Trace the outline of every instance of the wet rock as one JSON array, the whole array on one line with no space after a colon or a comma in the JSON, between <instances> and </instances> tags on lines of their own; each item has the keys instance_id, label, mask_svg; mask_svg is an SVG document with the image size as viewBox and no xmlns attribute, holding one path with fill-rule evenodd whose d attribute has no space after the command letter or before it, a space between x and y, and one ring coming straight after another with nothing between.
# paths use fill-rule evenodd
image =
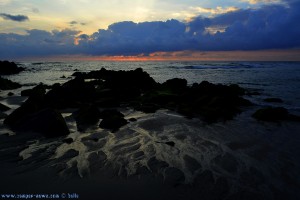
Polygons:
<instances>
[{"instance_id":1,"label":"wet rock","mask_svg":"<svg viewBox=\"0 0 300 200\"><path fill-rule=\"evenodd\" d=\"M96 106L94 105L82 105L79 110L74 113L74 117L76 121L78 130L83 130L87 127L95 124L99 121L100 117L100 112Z\"/></svg>"},{"instance_id":2,"label":"wet rock","mask_svg":"<svg viewBox=\"0 0 300 200\"><path fill-rule=\"evenodd\" d=\"M192 157L188 155L184 155L183 160L184 158L186 168L191 172L194 173L198 170L202 168L201 164L195 159Z\"/></svg>"},{"instance_id":3,"label":"wet rock","mask_svg":"<svg viewBox=\"0 0 300 200\"><path fill-rule=\"evenodd\" d=\"M185 91L180 97L180 101L178 109L179 112L189 117L200 116L204 120L208 122L213 122L217 121L221 119L226 120L232 119L235 115L241 112L240 107L253 105L249 101L241 97L244 93L244 89L243 89L236 85L232 85L228 86L219 84L217 85L204 81L199 84L193 84L193 86Z\"/></svg>"},{"instance_id":4,"label":"wet rock","mask_svg":"<svg viewBox=\"0 0 300 200\"><path fill-rule=\"evenodd\" d=\"M124 119L124 115L118 111L116 110L105 110L101 112L100 117L101 118L103 119L100 123L99 127L102 128L107 129L111 129L109 130L115 131L119 129L121 127L127 124L128 122Z\"/></svg>"},{"instance_id":5,"label":"wet rock","mask_svg":"<svg viewBox=\"0 0 300 200\"><path fill-rule=\"evenodd\" d=\"M173 186L177 184L183 183L185 181L185 177L183 172L178 169L173 167L170 167L166 169L164 175L164 181L166 184L173 185Z\"/></svg>"},{"instance_id":6,"label":"wet rock","mask_svg":"<svg viewBox=\"0 0 300 200\"><path fill-rule=\"evenodd\" d=\"M153 157L149 159L147 163L149 168L151 171L156 173L160 172L165 168L169 166L169 164L163 161L161 161L157 159L155 158L157 157Z\"/></svg>"},{"instance_id":7,"label":"wet rock","mask_svg":"<svg viewBox=\"0 0 300 200\"><path fill-rule=\"evenodd\" d=\"M18 131L30 131L39 133L47 137L55 137L69 134L69 131L64 119L61 114L57 111L53 109L44 109L31 114L28 114L26 111L22 117L22 115L14 114L18 109L17 110L7 117L5 121L4 122L12 128Z\"/></svg>"},{"instance_id":8,"label":"wet rock","mask_svg":"<svg viewBox=\"0 0 300 200\"><path fill-rule=\"evenodd\" d=\"M4 78L0 77L0 90L11 90L16 89L21 87L21 85L20 84L9 80Z\"/></svg>"},{"instance_id":9,"label":"wet rock","mask_svg":"<svg viewBox=\"0 0 300 200\"><path fill-rule=\"evenodd\" d=\"M9 75L16 74L24 70L26 69L22 67L18 67L14 62L4 61L0 61L0 75Z\"/></svg>"},{"instance_id":10,"label":"wet rock","mask_svg":"<svg viewBox=\"0 0 300 200\"><path fill-rule=\"evenodd\" d=\"M258 120L265 121L276 122L284 120L299 121L300 121L300 117L295 115L289 114L288 110L282 107L266 107L268 108L259 109L251 116Z\"/></svg>"},{"instance_id":11,"label":"wet rock","mask_svg":"<svg viewBox=\"0 0 300 200\"><path fill-rule=\"evenodd\" d=\"M10 108L0 103L0 111L4 112L10 110Z\"/></svg>"},{"instance_id":12,"label":"wet rock","mask_svg":"<svg viewBox=\"0 0 300 200\"><path fill-rule=\"evenodd\" d=\"M40 84L34 87L34 88L21 91L21 96L29 96L36 97L45 95L47 86L42 84Z\"/></svg>"},{"instance_id":13,"label":"wet rock","mask_svg":"<svg viewBox=\"0 0 300 200\"><path fill-rule=\"evenodd\" d=\"M283 100L279 98L267 98L263 100L266 102L273 103L283 103Z\"/></svg>"},{"instance_id":14,"label":"wet rock","mask_svg":"<svg viewBox=\"0 0 300 200\"><path fill-rule=\"evenodd\" d=\"M185 90L187 86L187 80L178 78L173 78L175 79L170 79L163 83L161 87L167 90L169 90L175 93L179 93Z\"/></svg>"},{"instance_id":15,"label":"wet rock","mask_svg":"<svg viewBox=\"0 0 300 200\"><path fill-rule=\"evenodd\" d=\"M4 124L14 127L15 124L19 121L23 119L26 119L28 116L33 114L43 109L42 103L41 101L42 97L38 98L34 97L30 97L18 108L15 110L5 119Z\"/></svg>"},{"instance_id":16,"label":"wet rock","mask_svg":"<svg viewBox=\"0 0 300 200\"><path fill-rule=\"evenodd\" d=\"M93 102L95 97L95 87L91 84L87 82L84 81L84 79L78 77L74 79L67 82L62 85L57 85L53 86L51 90L45 95L45 101L46 105L56 108L61 108L78 107L80 104Z\"/></svg>"},{"instance_id":17,"label":"wet rock","mask_svg":"<svg viewBox=\"0 0 300 200\"><path fill-rule=\"evenodd\" d=\"M8 95L9 96L13 96L15 94L13 92L9 92Z\"/></svg>"}]
</instances>

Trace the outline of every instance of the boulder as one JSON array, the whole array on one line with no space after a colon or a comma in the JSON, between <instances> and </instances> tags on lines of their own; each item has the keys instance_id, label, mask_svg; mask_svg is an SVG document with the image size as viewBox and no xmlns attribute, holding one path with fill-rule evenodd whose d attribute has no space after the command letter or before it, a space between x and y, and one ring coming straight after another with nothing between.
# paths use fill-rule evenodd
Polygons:
<instances>
[{"instance_id":1,"label":"boulder","mask_svg":"<svg viewBox=\"0 0 300 200\"><path fill-rule=\"evenodd\" d=\"M4 78L0 77L0 90L10 90L20 88L21 86L20 84L9 80Z\"/></svg>"},{"instance_id":2,"label":"boulder","mask_svg":"<svg viewBox=\"0 0 300 200\"><path fill-rule=\"evenodd\" d=\"M46 105L51 107L58 108L78 107L80 104L85 103L89 103L94 100L95 94L95 87L91 84L87 82L85 82L83 78L77 77L76 78L71 80L67 82L62 85L56 84L52 86L52 90L49 91L45 96L45 101Z\"/></svg>"},{"instance_id":3,"label":"boulder","mask_svg":"<svg viewBox=\"0 0 300 200\"><path fill-rule=\"evenodd\" d=\"M34 88L21 91L21 96L33 96L38 97L36 96L41 96L45 95L47 87L48 86L42 85L44 84L40 84L34 87Z\"/></svg>"},{"instance_id":4,"label":"boulder","mask_svg":"<svg viewBox=\"0 0 300 200\"><path fill-rule=\"evenodd\" d=\"M276 122L284 120L299 121L300 121L300 116L289 114L288 110L282 107L266 107L268 108L263 108L256 111L252 116L253 117L258 120L265 121Z\"/></svg>"},{"instance_id":5,"label":"boulder","mask_svg":"<svg viewBox=\"0 0 300 200\"><path fill-rule=\"evenodd\" d=\"M258 120L267 121L274 121L283 120L287 118L289 114L287 110L288 109L286 109L282 107L266 107L268 108L263 108L256 111L252 116L253 117Z\"/></svg>"},{"instance_id":6,"label":"boulder","mask_svg":"<svg viewBox=\"0 0 300 200\"><path fill-rule=\"evenodd\" d=\"M79 110L73 113L75 119L77 124L78 129L81 130L85 128L87 126L96 124L99 121L100 117L100 112L96 106L94 105L84 105L80 107Z\"/></svg>"},{"instance_id":7,"label":"boulder","mask_svg":"<svg viewBox=\"0 0 300 200\"><path fill-rule=\"evenodd\" d=\"M0 75L9 75L16 74L24 70L24 68L22 67L18 67L14 62L4 61L0 61Z\"/></svg>"},{"instance_id":8,"label":"boulder","mask_svg":"<svg viewBox=\"0 0 300 200\"><path fill-rule=\"evenodd\" d=\"M169 90L176 93L181 92L185 90L187 86L187 81L186 79L174 78L175 79L170 79L165 82L162 84L162 88Z\"/></svg>"},{"instance_id":9,"label":"boulder","mask_svg":"<svg viewBox=\"0 0 300 200\"><path fill-rule=\"evenodd\" d=\"M108 129L113 130L111 131L116 131L121 127L127 124L128 123L127 120L124 119L124 115L118 111L116 110L105 110L101 112L100 117L102 120L100 123L99 127L101 128Z\"/></svg>"},{"instance_id":10,"label":"boulder","mask_svg":"<svg viewBox=\"0 0 300 200\"><path fill-rule=\"evenodd\" d=\"M16 121L9 123L10 127L17 131L28 132L26 131L36 132L41 134L47 137L54 137L61 136L69 134L69 130L62 115L57 111L53 109L44 109L39 111L32 114L28 114Z\"/></svg>"}]
</instances>

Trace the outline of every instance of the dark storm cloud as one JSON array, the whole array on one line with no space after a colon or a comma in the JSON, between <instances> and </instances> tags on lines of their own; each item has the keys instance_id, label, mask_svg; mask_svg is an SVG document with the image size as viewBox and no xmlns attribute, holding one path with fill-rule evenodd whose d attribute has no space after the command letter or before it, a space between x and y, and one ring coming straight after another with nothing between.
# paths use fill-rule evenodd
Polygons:
<instances>
[{"instance_id":1,"label":"dark storm cloud","mask_svg":"<svg viewBox=\"0 0 300 200\"><path fill-rule=\"evenodd\" d=\"M22 15L12 15L4 13L0 13L0 17L1 17L6 20L8 20L20 22L28 21L29 20L28 16Z\"/></svg>"},{"instance_id":2,"label":"dark storm cloud","mask_svg":"<svg viewBox=\"0 0 300 200\"><path fill-rule=\"evenodd\" d=\"M265 6L258 9L249 9L239 10L219 15L213 18L197 17L186 23L175 20L136 23L129 21L111 24L107 29L101 29L91 35L81 34L77 31L67 29L62 31L54 31L50 32L38 30L29 30L27 35L7 34L0 34L0 58L10 55L16 57L20 56L39 55L83 54L90 55L125 55L148 54L154 52L162 51L166 52L188 50L249 50L272 49L294 48L300 47L300 27L299 23L300 15L300 1L287 0L285 4L274 4ZM216 31L212 33L208 31L212 26Z\"/></svg>"}]
</instances>

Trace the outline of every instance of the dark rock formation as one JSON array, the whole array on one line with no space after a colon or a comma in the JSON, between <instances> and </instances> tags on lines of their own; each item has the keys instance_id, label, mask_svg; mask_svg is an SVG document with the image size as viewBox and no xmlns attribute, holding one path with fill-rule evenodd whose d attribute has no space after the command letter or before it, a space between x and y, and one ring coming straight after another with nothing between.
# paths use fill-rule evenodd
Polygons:
<instances>
[{"instance_id":1,"label":"dark rock formation","mask_svg":"<svg viewBox=\"0 0 300 200\"><path fill-rule=\"evenodd\" d=\"M34 97L45 95L47 87L48 86L42 85L44 84L40 84L34 87L34 88L21 91L21 96L36 96Z\"/></svg>"},{"instance_id":2,"label":"dark rock formation","mask_svg":"<svg viewBox=\"0 0 300 200\"><path fill-rule=\"evenodd\" d=\"M266 107L268 108L263 108L256 111L252 116L253 117L258 120L264 121L277 122L284 120L299 121L300 121L300 116L289 114L288 110L282 107Z\"/></svg>"},{"instance_id":3,"label":"dark rock formation","mask_svg":"<svg viewBox=\"0 0 300 200\"><path fill-rule=\"evenodd\" d=\"M99 127L102 128L107 129L111 129L109 130L115 131L119 129L121 127L127 124L128 122L124 119L124 115L118 111L116 110L105 110L101 112L100 118L103 119L100 123Z\"/></svg>"},{"instance_id":4,"label":"dark rock formation","mask_svg":"<svg viewBox=\"0 0 300 200\"><path fill-rule=\"evenodd\" d=\"M74 113L73 114L76 121L78 130L82 130L86 127L90 125L96 124L99 121L100 117L100 112L96 106L94 105L82 105L79 110Z\"/></svg>"},{"instance_id":5,"label":"dark rock formation","mask_svg":"<svg viewBox=\"0 0 300 200\"><path fill-rule=\"evenodd\" d=\"M62 85L57 84L53 85L52 90L49 91L45 96L45 104L52 107L57 108L79 107L82 103L87 103L93 101L95 96L95 89L93 85L89 83L84 81L84 79L80 78L76 78L67 82Z\"/></svg>"},{"instance_id":6,"label":"dark rock formation","mask_svg":"<svg viewBox=\"0 0 300 200\"><path fill-rule=\"evenodd\" d=\"M24 70L24 68L22 67L18 67L14 62L4 61L0 61L0 75L7 75L16 74Z\"/></svg>"},{"instance_id":7,"label":"dark rock formation","mask_svg":"<svg viewBox=\"0 0 300 200\"><path fill-rule=\"evenodd\" d=\"M51 109L43 109L43 110L30 114L26 113L25 112L23 117L19 116L14 118L9 115L4 122L15 130L20 131L28 131L40 133L47 137L55 137L69 134L69 131L67 126L62 116L58 111Z\"/></svg>"},{"instance_id":8,"label":"dark rock formation","mask_svg":"<svg viewBox=\"0 0 300 200\"><path fill-rule=\"evenodd\" d=\"M20 84L9 80L4 78L0 77L0 90L10 90L20 88L21 86Z\"/></svg>"}]
</instances>

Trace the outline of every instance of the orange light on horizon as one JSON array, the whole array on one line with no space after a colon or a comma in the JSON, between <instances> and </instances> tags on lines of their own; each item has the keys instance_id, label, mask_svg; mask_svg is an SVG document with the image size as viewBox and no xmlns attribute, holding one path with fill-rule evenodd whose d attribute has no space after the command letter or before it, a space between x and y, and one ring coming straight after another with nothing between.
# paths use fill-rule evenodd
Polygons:
<instances>
[{"instance_id":1,"label":"orange light on horizon","mask_svg":"<svg viewBox=\"0 0 300 200\"><path fill-rule=\"evenodd\" d=\"M288 49L286 50L268 50L246 51L187 51L165 52L155 52L148 55L142 54L130 56L125 55L109 56L98 56L76 55L65 55L48 57L28 58L22 60L38 60L61 61L105 61L128 62L135 62L158 61L300 61L300 49Z\"/></svg>"}]
</instances>

